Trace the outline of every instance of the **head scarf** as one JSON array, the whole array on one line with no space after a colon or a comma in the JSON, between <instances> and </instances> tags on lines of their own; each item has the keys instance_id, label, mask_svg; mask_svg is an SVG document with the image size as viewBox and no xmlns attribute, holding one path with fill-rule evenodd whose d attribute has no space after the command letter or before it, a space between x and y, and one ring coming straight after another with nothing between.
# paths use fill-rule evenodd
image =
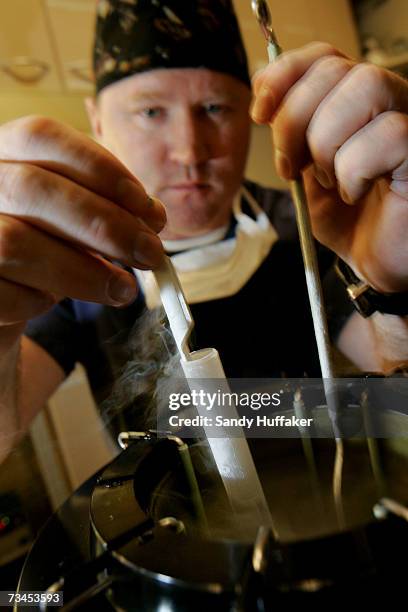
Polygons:
<instances>
[{"instance_id":1,"label":"head scarf","mask_svg":"<svg viewBox=\"0 0 408 612\"><path fill-rule=\"evenodd\" d=\"M247 59L238 23L231 0L98 0L97 17L93 61L96 89L97 93L106 86L134 74L160 68L204 68L231 75L249 86L250 82Z\"/></svg>"}]
</instances>

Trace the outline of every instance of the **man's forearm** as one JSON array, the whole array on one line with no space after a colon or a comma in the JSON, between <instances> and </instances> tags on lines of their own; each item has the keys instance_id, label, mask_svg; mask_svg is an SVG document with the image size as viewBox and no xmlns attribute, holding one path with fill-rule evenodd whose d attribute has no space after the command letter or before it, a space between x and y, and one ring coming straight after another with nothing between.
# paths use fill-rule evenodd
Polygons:
<instances>
[{"instance_id":1,"label":"man's forearm","mask_svg":"<svg viewBox=\"0 0 408 612\"><path fill-rule=\"evenodd\" d=\"M337 344L339 349L356 365L363 371L374 371L386 373L402 365L408 365L408 317L400 317L375 313L370 318L365 319L356 312L352 315L340 334Z\"/></svg>"},{"instance_id":2,"label":"man's forearm","mask_svg":"<svg viewBox=\"0 0 408 612\"><path fill-rule=\"evenodd\" d=\"M19 369L20 343L18 340L13 347L6 353L0 357L0 463L5 458L15 444L21 434L21 427L18 406L19 378Z\"/></svg>"}]
</instances>

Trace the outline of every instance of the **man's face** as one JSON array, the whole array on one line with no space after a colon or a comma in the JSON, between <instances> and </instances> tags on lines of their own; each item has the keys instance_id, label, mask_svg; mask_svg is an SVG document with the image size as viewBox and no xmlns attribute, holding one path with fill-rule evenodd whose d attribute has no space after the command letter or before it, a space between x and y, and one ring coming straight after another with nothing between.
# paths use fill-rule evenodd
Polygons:
<instances>
[{"instance_id":1,"label":"man's face","mask_svg":"<svg viewBox=\"0 0 408 612\"><path fill-rule=\"evenodd\" d=\"M128 167L143 184L149 193L161 199L166 207L168 223L162 234L163 238L173 239L200 235L228 223L233 199L241 183L246 161L249 139L249 115L250 89L233 77L205 69L188 69L160 69L139 74L123 79L103 89L91 113L93 126L101 142Z\"/></svg>"}]
</instances>

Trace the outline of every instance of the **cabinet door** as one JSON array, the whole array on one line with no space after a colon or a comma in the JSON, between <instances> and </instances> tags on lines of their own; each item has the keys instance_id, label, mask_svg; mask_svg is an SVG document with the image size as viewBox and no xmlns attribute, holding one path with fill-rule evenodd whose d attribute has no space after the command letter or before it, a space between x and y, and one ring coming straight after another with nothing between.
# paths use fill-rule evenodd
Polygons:
<instances>
[{"instance_id":1,"label":"cabinet door","mask_svg":"<svg viewBox=\"0 0 408 612\"><path fill-rule=\"evenodd\" d=\"M289 50L317 40L331 43L337 48L354 57L358 57L360 53L357 31L350 5L348 0L270 0L269 4L271 9L273 23L277 37L283 49ZM251 73L265 65L266 61L266 49L265 42L255 18L252 12L250 0L234 0L234 4L239 17L242 31L249 54Z\"/></svg>"},{"instance_id":2,"label":"cabinet door","mask_svg":"<svg viewBox=\"0 0 408 612\"><path fill-rule=\"evenodd\" d=\"M91 58L94 36L96 0L46 0L46 8L48 12L50 22L54 35L57 52L60 60L64 83L67 91L91 92L93 88L92 79L92 65Z\"/></svg>"},{"instance_id":3,"label":"cabinet door","mask_svg":"<svg viewBox=\"0 0 408 612\"><path fill-rule=\"evenodd\" d=\"M10 1L2 0L0 4L0 91L30 91L34 89L42 91L61 91L61 83L53 55L53 49L49 29L41 0L14 0Z\"/></svg>"}]
</instances>

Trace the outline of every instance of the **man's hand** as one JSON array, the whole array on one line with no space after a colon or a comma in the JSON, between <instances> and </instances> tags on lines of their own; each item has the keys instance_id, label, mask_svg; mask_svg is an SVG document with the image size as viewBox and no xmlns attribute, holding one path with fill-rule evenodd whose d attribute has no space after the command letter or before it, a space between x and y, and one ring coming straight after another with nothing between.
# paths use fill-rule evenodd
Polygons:
<instances>
[{"instance_id":1,"label":"man's hand","mask_svg":"<svg viewBox=\"0 0 408 612\"><path fill-rule=\"evenodd\" d=\"M64 296L111 305L121 305L129 302L136 296L135 278L114 264L110 260L147 270L160 263L162 246L157 234L165 224L165 210L159 202L148 197L143 187L120 162L107 151L78 132L48 119L29 117L4 125L0 130L0 352L12 345L24 327L25 321L46 310L56 301Z\"/></svg>"},{"instance_id":2,"label":"man's hand","mask_svg":"<svg viewBox=\"0 0 408 612\"><path fill-rule=\"evenodd\" d=\"M285 179L294 179L303 172L315 236L333 250L353 267L357 275L382 292L408 291L408 83L399 76L370 64L357 63L324 43L314 43L303 48L283 54L276 61L254 77L255 102L251 113L255 122L272 124L278 173Z\"/></svg>"}]
</instances>

